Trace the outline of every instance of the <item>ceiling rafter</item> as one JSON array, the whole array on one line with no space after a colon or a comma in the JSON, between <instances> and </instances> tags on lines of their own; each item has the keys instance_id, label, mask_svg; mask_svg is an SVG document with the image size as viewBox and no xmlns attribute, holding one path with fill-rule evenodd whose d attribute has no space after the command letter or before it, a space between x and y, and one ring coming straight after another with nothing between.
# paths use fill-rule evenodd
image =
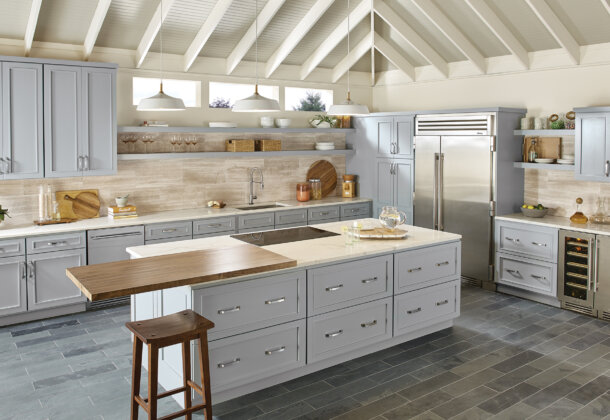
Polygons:
<instances>
[{"instance_id":1,"label":"ceiling rafter","mask_svg":"<svg viewBox=\"0 0 610 420\"><path fill-rule=\"evenodd\" d=\"M32 3L25 32L24 41L25 57L29 56L32 46L35 32L41 7L42 0L33 0Z\"/></svg>"},{"instance_id":2,"label":"ceiling rafter","mask_svg":"<svg viewBox=\"0 0 610 420\"><path fill-rule=\"evenodd\" d=\"M270 77L273 73L296 46L322 16L332 4L335 0L317 0L311 8L288 35L277 50L270 57L266 64L265 73L265 77Z\"/></svg>"},{"instance_id":3,"label":"ceiling rafter","mask_svg":"<svg viewBox=\"0 0 610 420\"><path fill-rule=\"evenodd\" d=\"M363 55L370 51L370 49L373 45L373 31L372 31L364 37L356 46L352 48L350 52L333 68L332 73L332 83L336 83Z\"/></svg>"},{"instance_id":4,"label":"ceiling rafter","mask_svg":"<svg viewBox=\"0 0 610 420\"><path fill-rule=\"evenodd\" d=\"M486 4L484 0L465 0L465 1L494 34L505 46L521 63L526 69L530 66L529 58L527 50L504 23L500 19L494 11Z\"/></svg>"},{"instance_id":5,"label":"ceiling rafter","mask_svg":"<svg viewBox=\"0 0 610 420\"><path fill-rule=\"evenodd\" d=\"M442 58L413 28L402 19L382 0L374 0L374 11L390 26L395 30L433 66L445 77L449 77L449 67L447 61Z\"/></svg>"},{"instance_id":6,"label":"ceiling rafter","mask_svg":"<svg viewBox=\"0 0 610 420\"><path fill-rule=\"evenodd\" d=\"M285 2L287 0L269 0L265 5L256 18L258 22L258 34L256 34L256 22L253 23L227 58L226 68L227 66L226 74L228 75L232 73L255 42L257 36L261 34Z\"/></svg>"},{"instance_id":7,"label":"ceiling rafter","mask_svg":"<svg viewBox=\"0 0 610 420\"><path fill-rule=\"evenodd\" d=\"M86 35L83 47L83 56L84 60L88 60L92 52L96 42L98 36L110 6L112 0L99 0L91 22L88 30Z\"/></svg>"},{"instance_id":8,"label":"ceiling rafter","mask_svg":"<svg viewBox=\"0 0 610 420\"><path fill-rule=\"evenodd\" d=\"M329 35L325 40L306 60L301 66L300 75L301 80L305 80L308 76L333 49L344 39L347 34L347 16ZM362 0L351 12L349 16L351 29L357 26L365 17L369 16L371 9L371 4L370 0Z\"/></svg>"},{"instance_id":9,"label":"ceiling rafter","mask_svg":"<svg viewBox=\"0 0 610 420\"><path fill-rule=\"evenodd\" d=\"M445 14L445 13L430 0L411 0L427 18L475 65L475 66L482 74L486 73L486 62L485 57L481 54L477 48L464 34Z\"/></svg>"},{"instance_id":10,"label":"ceiling rafter","mask_svg":"<svg viewBox=\"0 0 610 420\"><path fill-rule=\"evenodd\" d=\"M184 71L187 72L212 34L232 3L233 0L218 0L204 22L184 55Z\"/></svg>"},{"instance_id":11,"label":"ceiling rafter","mask_svg":"<svg viewBox=\"0 0 610 420\"><path fill-rule=\"evenodd\" d=\"M397 50L380 35L374 31L374 48L378 51L389 61L406 75L411 81L415 81L415 67Z\"/></svg>"},{"instance_id":12,"label":"ceiling rafter","mask_svg":"<svg viewBox=\"0 0 610 420\"><path fill-rule=\"evenodd\" d=\"M600 0L602 4L605 8L610 15L610 5L607 0Z\"/></svg>"},{"instance_id":13,"label":"ceiling rafter","mask_svg":"<svg viewBox=\"0 0 610 420\"><path fill-rule=\"evenodd\" d=\"M573 36L549 6L544 0L526 0L526 2L555 39L567 53L574 64L579 64L580 60L580 47L579 45Z\"/></svg>"},{"instance_id":14,"label":"ceiling rafter","mask_svg":"<svg viewBox=\"0 0 610 420\"><path fill-rule=\"evenodd\" d=\"M140 68L149 51L149 50L161 27L162 21L164 22L175 0L163 0L158 6L150 21L138 46L136 52L136 68ZM163 10L160 9L163 5Z\"/></svg>"}]
</instances>

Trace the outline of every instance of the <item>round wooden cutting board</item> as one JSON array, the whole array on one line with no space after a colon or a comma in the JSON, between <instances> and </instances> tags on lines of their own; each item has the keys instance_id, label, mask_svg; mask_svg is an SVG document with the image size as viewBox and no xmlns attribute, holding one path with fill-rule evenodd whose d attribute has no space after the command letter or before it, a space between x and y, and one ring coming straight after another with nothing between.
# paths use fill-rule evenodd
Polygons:
<instances>
[{"instance_id":1,"label":"round wooden cutting board","mask_svg":"<svg viewBox=\"0 0 610 420\"><path fill-rule=\"evenodd\" d=\"M72 202L72 209L77 218L82 219L96 217L99 212L100 208L100 201L97 195L90 192L82 192L74 198L70 197L69 195L65 195L64 199Z\"/></svg>"},{"instance_id":2,"label":"round wooden cutting board","mask_svg":"<svg viewBox=\"0 0 610 420\"><path fill-rule=\"evenodd\" d=\"M335 168L329 161L324 160L320 160L313 163L310 167L307 173L307 180L314 178L320 179L322 186L322 197L325 197L336 192L337 180L337 174Z\"/></svg>"}]
</instances>

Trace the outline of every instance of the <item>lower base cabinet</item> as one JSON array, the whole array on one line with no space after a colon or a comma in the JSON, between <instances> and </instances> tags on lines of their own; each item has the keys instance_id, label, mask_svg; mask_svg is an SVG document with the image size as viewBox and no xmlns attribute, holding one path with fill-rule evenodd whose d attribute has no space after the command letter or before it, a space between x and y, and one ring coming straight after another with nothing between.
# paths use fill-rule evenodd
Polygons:
<instances>
[{"instance_id":1,"label":"lower base cabinet","mask_svg":"<svg viewBox=\"0 0 610 420\"><path fill-rule=\"evenodd\" d=\"M22 313L27 311L26 273L25 264L25 256L0 258L0 290L3 290L0 294L0 316Z\"/></svg>"},{"instance_id":2,"label":"lower base cabinet","mask_svg":"<svg viewBox=\"0 0 610 420\"><path fill-rule=\"evenodd\" d=\"M529 259L498 253L496 262L498 276L497 283L553 297L557 296L557 265L549 262L529 260Z\"/></svg>"}]
</instances>

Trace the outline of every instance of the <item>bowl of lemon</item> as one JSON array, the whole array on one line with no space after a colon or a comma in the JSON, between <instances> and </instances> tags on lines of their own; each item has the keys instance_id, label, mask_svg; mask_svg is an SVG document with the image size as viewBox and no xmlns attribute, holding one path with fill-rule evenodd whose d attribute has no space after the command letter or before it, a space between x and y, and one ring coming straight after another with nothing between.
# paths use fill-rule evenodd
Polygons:
<instances>
[{"instance_id":1,"label":"bowl of lemon","mask_svg":"<svg viewBox=\"0 0 610 420\"><path fill-rule=\"evenodd\" d=\"M540 218L544 217L547 213L549 209L545 207L541 204L533 205L523 204L521 208L522 213L527 217L536 218Z\"/></svg>"}]
</instances>

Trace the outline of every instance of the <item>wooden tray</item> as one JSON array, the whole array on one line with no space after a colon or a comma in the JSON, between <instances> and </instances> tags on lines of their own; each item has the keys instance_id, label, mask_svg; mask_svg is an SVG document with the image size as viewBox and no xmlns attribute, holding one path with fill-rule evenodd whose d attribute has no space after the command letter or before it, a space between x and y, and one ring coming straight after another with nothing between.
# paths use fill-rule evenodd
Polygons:
<instances>
[{"instance_id":1,"label":"wooden tray","mask_svg":"<svg viewBox=\"0 0 610 420\"><path fill-rule=\"evenodd\" d=\"M313 163L310 167L307 173L307 177L306 182L310 179L320 179L322 187L322 197L325 197L331 194L336 196L337 176L335 168L329 161L324 160L320 160Z\"/></svg>"},{"instance_id":2,"label":"wooden tray","mask_svg":"<svg viewBox=\"0 0 610 420\"><path fill-rule=\"evenodd\" d=\"M41 221L35 220L34 223L35 225L42 226L48 225L57 224L71 223L76 221L76 219L72 219L62 218L63 219L55 220Z\"/></svg>"},{"instance_id":3,"label":"wooden tray","mask_svg":"<svg viewBox=\"0 0 610 420\"><path fill-rule=\"evenodd\" d=\"M359 235L360 239L381 239L388 240L405 239L409 236L407 230L397 229L392 230L378 227L378 228L371 229L361 230Z\"/></svg>"}]
</instances>

